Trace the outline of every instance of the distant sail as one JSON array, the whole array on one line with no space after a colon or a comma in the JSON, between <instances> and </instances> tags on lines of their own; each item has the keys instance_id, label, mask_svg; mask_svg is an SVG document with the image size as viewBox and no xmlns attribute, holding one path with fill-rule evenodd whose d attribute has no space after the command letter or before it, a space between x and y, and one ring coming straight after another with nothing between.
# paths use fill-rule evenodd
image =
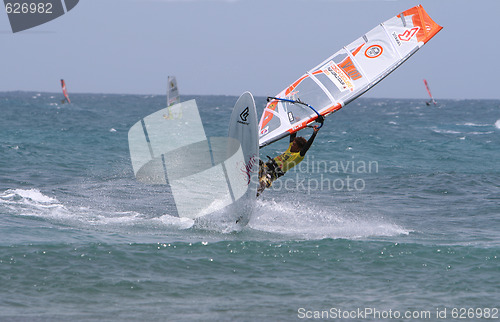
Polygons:
<instances>
[{"instance_id":1,"label":"distant sail","mask_svg":"<svg viewBox=\"0 0 500 322\"><path fill-rule=\"evenodd\" d=\"M167 98L167 106L172 106L172 105L180 103L180 98L176 80L175 76L168 76Z\"/></svg>"},{"instance_id":2,"label":"distant sail","mask_svg":"<svg viewBox=\"0 0 500 322\"><path fill-rule=\"evenodd\" d=\"M276 99L269 101L262 115L259 126L260 136L259 143L261 147L267 145L302 129L319 117L319 113L324 116L334 112L353 101L387 76L409 58L443 28L434 22L420 5L407 10L386 21L334 54L318 65L310 70L296 81L276 96L281 99L298 100L309 105L297 104ZM328 41L332 41L330 35Z\"/></svg>"},{"instance_id":3,"label":"distant sail","mask_svg":"<svg viewBox=\"0 0 500 322\"><path fill-rule=\"evenodd\" d=\"M68 95L65 82L64 79L61 79L61 85L64 97L66 98L63 100L62 101L63 105L66 101L67 103L71 103L71 102Z\"/></svg>"},{"instance_id":4,"label":"distant sail","mask_svg":"<svg viewBox=\"0 0 500 322\"><path fill-rule=\"evenodd\" d=\"M434 99L431 93L430 88L427 81L426 80L425 78L424 80L423 80L428 93L431 99L431 100L426 102L427 107L428 106L432 103L435 105L437 105L437 103Z\"/></svg>"}]
</instances>

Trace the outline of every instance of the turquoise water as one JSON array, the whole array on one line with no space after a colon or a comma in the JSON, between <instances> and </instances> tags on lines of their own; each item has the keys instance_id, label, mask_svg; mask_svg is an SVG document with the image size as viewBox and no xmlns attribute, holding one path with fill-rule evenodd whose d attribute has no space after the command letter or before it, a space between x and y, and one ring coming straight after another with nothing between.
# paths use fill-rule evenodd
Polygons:
<instances>
[{"instance_id":1,"label":"turquoise water","mask_svg":"<svg viewBox=\"0 0 500 322\"><path fill-rule=\"evenodd\" d=\"M0 306L0 321L106 320L267 321L305 320L310 317L338 320L340 313L370 309L380 315L340 316L344 320L423 320L427 311L431 320L457 319L478 320L490 312L490 320L500 319L500 154L500 101L488 100L463 101L441 100L438 107L427 107L424 100L360 99L329 117L303 163L262 194L249 225L242 232L200 228L190 220L171 216L176 211L166 187L140 185L133 176L126 133L138 120L164 107L165 96L71 94L72 105L60 105L60 94L11 92L0 94ZM228 118L237 96L183 96L183 100L196 98L207 136L226 136ZM278 142L261 150L261 156L274 156L287 148L287 142ZM259 112L264 107L265 98L256 97ZM299 134L308 137L312 131L306 129ZM397 317L409 312L411 318Z\"/></svg>"}]
</instances>

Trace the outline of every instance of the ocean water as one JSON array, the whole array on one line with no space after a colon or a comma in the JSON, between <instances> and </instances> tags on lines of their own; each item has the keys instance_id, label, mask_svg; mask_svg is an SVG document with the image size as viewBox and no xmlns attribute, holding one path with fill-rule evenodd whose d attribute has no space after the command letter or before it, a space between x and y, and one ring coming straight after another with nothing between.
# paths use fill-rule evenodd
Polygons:
<instances>
[{"instance_id":1,"label":"ocean water","mask_svg":"<svg viewBox=\"0 0 500 322\"><path fill-rule=\"evenodd\" d=\"M0 92L0 321L137 321L207 321L380 320L500 320L500 100L441 100L438 106L425 106L425 100L359 99L327 118L305 160L264 192L247 227L237 231L196 226L192 220L175 217L175 208L165 186L150 186L138 183L134 178L126 136L130 127L144 117L164 107L165 96L85 94L71 94L72 104L61 104L60 94L28 92ZM237 96L183 96L183 100L196 98L207 136L226 136L228 119ZM274 156L287 148L286 138L261 150L261 157ZM256 97L259 112L263 109L265 98ZM310 128L299 133L308 139Z\"/></svg>"}]
</instances>

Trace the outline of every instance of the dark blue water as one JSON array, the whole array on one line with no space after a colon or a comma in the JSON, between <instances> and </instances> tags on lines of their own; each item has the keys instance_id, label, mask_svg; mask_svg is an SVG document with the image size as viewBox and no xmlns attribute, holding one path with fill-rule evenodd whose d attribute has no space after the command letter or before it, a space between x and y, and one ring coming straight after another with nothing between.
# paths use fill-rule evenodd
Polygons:
<instances>
[{"instance_id":1,"label":"dark blue water","mask_svg":"<svg viewBox=\"0 0 500 322\"><path fill-rule=\"evenodd\" d=\"M248 226L239 233L198 228L191 220L174 217L175 209L165 187L144 185L135 181L126 137L130 127L142 118L164 107L165 96L72 94L72 105L60 104L60 94L11 92L0 95L0 320L43 321L91 320L284 321L318 317L350 320L341 315L371 309L374 314L350 316L354 320L424 320L441 320L462 317L466 320L480 320L480 316L500 319L500 160L500 100L440 101L438 106L427 107L424 100L359 99L328 118L304 161L265 191ZM183 100L196 98L207 136L226 136L228 119L237 96L184 96ZM274 156L287 148L287 142L278 142L263 149L260 156ZM259 113L266 100L256 97ZM307 138L312 130L299 133Z\"/></svg>"}]
</instances>

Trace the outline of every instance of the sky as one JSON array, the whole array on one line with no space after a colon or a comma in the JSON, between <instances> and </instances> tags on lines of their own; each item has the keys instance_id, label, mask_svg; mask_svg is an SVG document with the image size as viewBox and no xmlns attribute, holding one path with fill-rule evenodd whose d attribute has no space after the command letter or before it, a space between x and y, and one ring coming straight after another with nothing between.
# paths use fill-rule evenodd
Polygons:
<instances>
[{"instance_id":1,"label":"sky","mask_svg":"<svg viewBox=\"0 0 500 322\"><path fill-rule=\"evenodd\" d=\"M382 22L420 3L434 21L445 28L440 32L403 65L363 96L377 98L426 98L427 94L422 80L426 78L436 99L500 99L498 81L500 44L493 34L495 18L500 11L500 0L276 0L80 0L78 5L61 17L39 26L22 32L12 33L6 12L0 12L0 91L25 91L60 92L59 78L65 78L70 93L156 94L165 95L168 75L176 75L181 95L239 95L248 90L256 96L269 96L276 95L306 72L340 49Z\"/></svg>"}]
</instances>

